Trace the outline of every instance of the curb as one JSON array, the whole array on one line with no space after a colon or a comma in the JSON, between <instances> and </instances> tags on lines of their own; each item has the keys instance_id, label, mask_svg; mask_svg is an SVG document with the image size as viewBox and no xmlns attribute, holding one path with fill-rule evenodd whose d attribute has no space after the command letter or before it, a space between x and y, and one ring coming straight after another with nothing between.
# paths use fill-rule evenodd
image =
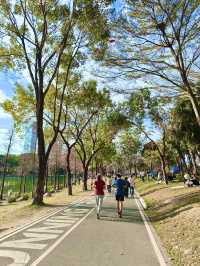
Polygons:
<instances>
[{"instance_id":1,"label":"curb","mask_svg":"<svg viewBox=\"0 0 200 266\"><path fill-rule=\"evenodd\" d=\"M144 200L136 190L135 193L140 202L140 203L145 211L147 209L147 205Z\"/></svg>"},{"instance_id":2,"label":"curb","mask_svg":"<svg viewBox=\"0 0 200 266\"><path fill-rule=\"evenodd\" d=\"M143 213L146 219L155 240L158 247L159 248L165 262L166 266L173 266L173 264L164 246L163 245L161 240L154 228L149 218L144 211L145 210L147 209L147 205L144 200L137 191L135 193L137 197L139 203L142 208Z\"/></svg>"}]
</instances>

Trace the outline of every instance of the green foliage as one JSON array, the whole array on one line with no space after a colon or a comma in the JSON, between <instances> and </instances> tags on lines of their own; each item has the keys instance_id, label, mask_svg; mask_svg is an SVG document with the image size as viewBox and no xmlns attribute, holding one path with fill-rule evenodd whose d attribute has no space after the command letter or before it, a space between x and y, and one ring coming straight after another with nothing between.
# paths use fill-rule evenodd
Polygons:
<instances>
[{"instance_id":1,"label":"green foliage","mask_svg":"<svg viewBox=\"0 0 200 266\"><path fill-rule=\"evenodd\" d=\"M125 129L129 128L130 124L130 122L128 120L127 116L123 113L115 109L110 111L107 117L107 121L109 125L109 126L113 128L113 130L116 130L116 132L120 130L121 129Z\"/></svg>"},{"instance_id":2,"label":"green foliage","mask_svg":"<svg viewBox=\"0 0 200 266\"><path fill-rule=\"evenodd\" d=\"M130 128L130 129L126 131L122 131L122 132L119 136L119 140L118 140L120 152L127 155L129 157L130 157L138 153L141 149L140 134L135 130Z\"/></svg>"},{"instance_id":3,"label":"green foliage","mask_svg":"<svg viewBox=\"0 0 200 266\"><path fill-rule=\"evenodd\" d=\"M191 104L189 100L181 99L181 98L176 101L176 102L174 107L171 113L171 124L177 139L181 140L181 139L186 142L195 145L199 145L198 136L199 138L200 133L200 129L196 121L196 118Z\"/></svg>"},{"instance_id":4,"label":"green foliage","mask_svg":"<svg viewBox=\"0 0 200 266\"><path fill-rule=\"evenodd\" d=\"M29 84L28 88L24 88L21 84L17 84L15 88L15 92L13 98L5 101L0 105L3 107L4 111L11 114L14 120L16 129L19 129L21 125L32 118L36 117L35 116L36 107L36 103L33 89Z\"/></svg>"}]
</instances>

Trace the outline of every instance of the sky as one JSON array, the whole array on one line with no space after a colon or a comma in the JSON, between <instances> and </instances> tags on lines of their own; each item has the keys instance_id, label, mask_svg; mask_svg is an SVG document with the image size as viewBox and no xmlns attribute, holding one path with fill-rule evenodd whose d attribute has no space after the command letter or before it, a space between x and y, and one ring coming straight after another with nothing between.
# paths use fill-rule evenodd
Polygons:
<instances>
[{"instance_id":1,"label":"sky","mask_svg":"<svg viewBox=\"0 0 200 266\"><path fill-rule=\"evenodd\" d=\"M10 72L2 71L0 73L0 103L8 99L13 95L16 82L24 82L23 80L18 77L17 76L14 72L8 71ZM4 152L5 152L6 149L8 145L9 136L13 127L13 120L11 116L7 113L0 107L0 154ZM13 144L11 148L11 153L18 154L22 152L23 152L23 141L20 136L15 134L13 141Z\"/></svg>"}]
</instances>

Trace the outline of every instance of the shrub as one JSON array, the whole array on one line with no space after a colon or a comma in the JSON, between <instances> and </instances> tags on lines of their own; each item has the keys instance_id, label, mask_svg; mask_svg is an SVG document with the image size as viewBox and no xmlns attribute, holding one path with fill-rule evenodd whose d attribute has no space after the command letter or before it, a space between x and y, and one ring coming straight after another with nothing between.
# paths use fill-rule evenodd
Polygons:
<instances>
[{"instance_id":1,"label":"shrub","mask_svg":"<svg viewBox=\"0 0 200 266\"><path fill-rule=\"evenodd\" d=\"M28 200L29 199L29 195L27 194L23 194L22 198L24 199L22 200Z\"/></svg>"},{"instance_id":2,"label":"shrub","mask_svg":"<svg viewBox=\"0 0 200 266\"><path fill-rule=\"evenodd\" d=\"M16 197L14 196L10 196L8 199L8 203L11 203L16 202Z\"/></svg>"}]
</instances>

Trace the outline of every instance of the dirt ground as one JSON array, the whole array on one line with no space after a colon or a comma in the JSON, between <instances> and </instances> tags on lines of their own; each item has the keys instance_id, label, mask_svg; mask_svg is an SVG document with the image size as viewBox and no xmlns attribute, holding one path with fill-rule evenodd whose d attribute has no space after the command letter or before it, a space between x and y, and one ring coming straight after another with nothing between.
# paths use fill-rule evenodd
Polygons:
<instances>
[{"instance_id":1,"label":"dirt ground","mask_svg":"<svg viewBox=\"0 0 200 266\"><path fill-rule=\"evenodd\" d=\"M82 192L82 187L76 185L73 189L73 196L67 196L67 190L65 189L59 192L53 193L51 197L44 197L44 201L45 205L38 207L31 205L32 201L31 199L26 201L16 202L8 204L0 204L0 237L6 234L15 229L33 221L40 217L65 206L69 203L88 196L92 194L92 191Z\"/></svg>"},{"instance_id":2,"label":"dirt ground","mask_svg":"<svg viewBox=\"0 0 200 266\"><path fill-rule=\"evenodd\" d=\"M167 187L166 185L153 183L147 184L142 184L138 183L138 189L141 195L146 201L148 208L146 212L149 217L168 253L171 258L174 265L181 266L200 266L200 188L196 187L192 188L187 188L183 187L183 184L171 184Z\"/></svg>"}]
</instances>

